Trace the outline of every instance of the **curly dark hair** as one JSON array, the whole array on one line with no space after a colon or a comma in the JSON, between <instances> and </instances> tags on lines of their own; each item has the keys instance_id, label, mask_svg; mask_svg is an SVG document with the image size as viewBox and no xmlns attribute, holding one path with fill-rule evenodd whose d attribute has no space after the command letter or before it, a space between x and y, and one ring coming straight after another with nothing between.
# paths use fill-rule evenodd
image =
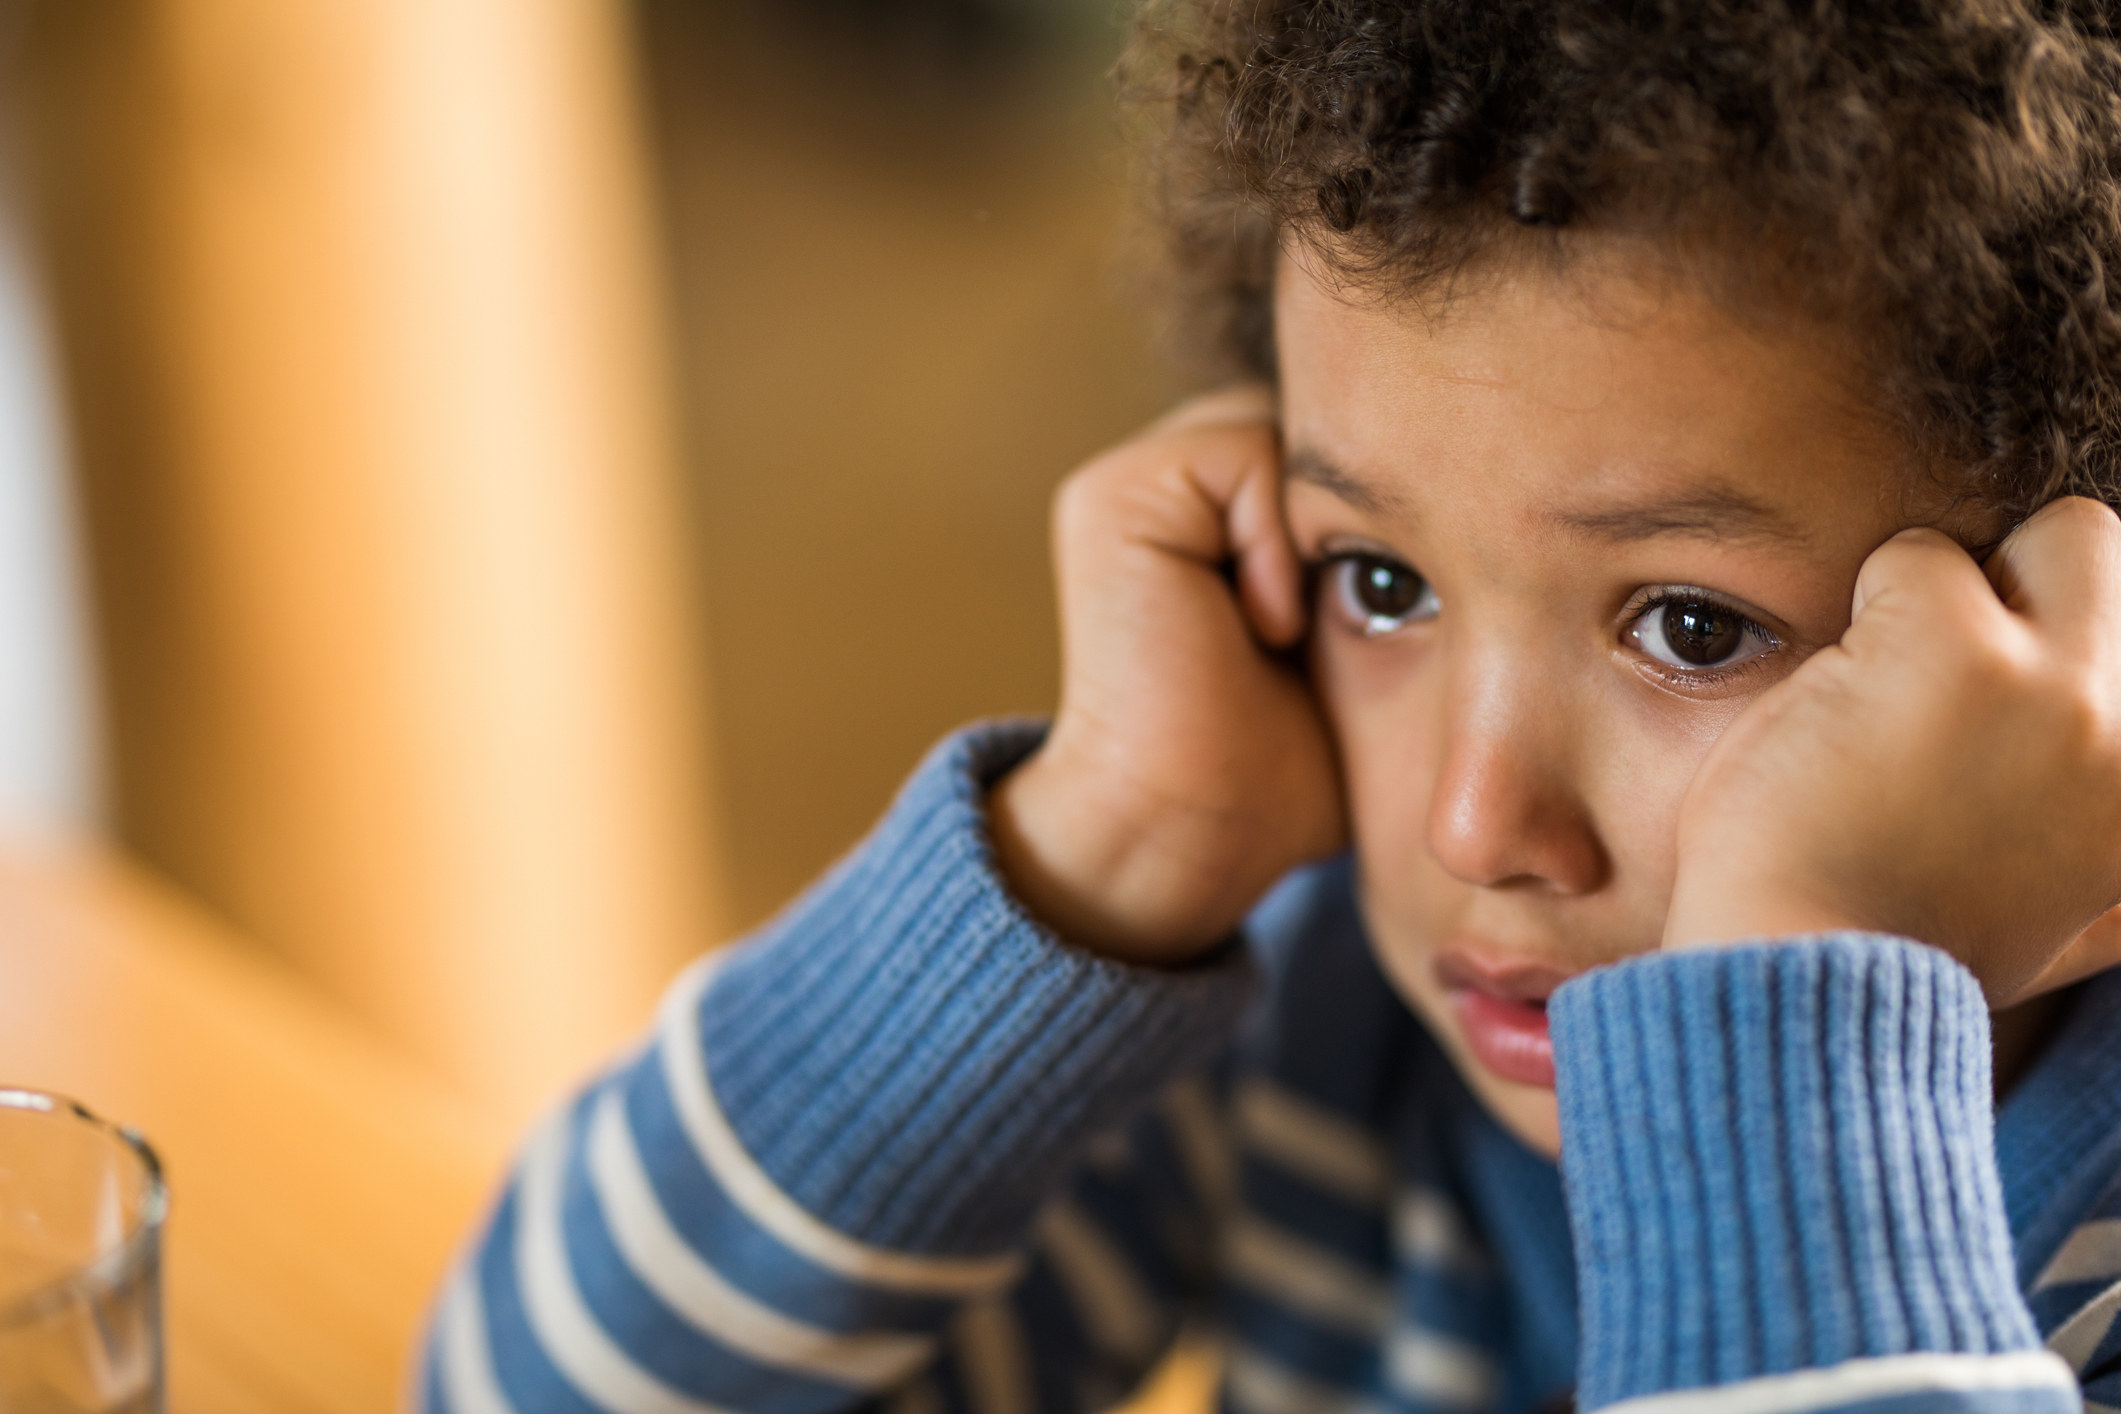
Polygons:
<instances>
[{"instance_id":1,"label":"curly dark hair","mask_svg":"<svg viewBox=\"0 0 2121 1414\"><path fill-rule=\"evenodd\" d=\"M1295 235L1352 275L1430 286L1511 245L1567 257L1574 232L1707 236L1723 253L1769 260L1813 313L1861 330L1887 402L1961 489L2014 519L2065 493L2121 504L2121 53L2105 4L2027 0L1146 0L1120 71L1123 93L1143 116L1162 275L1193 345L1224 370L1273 377L1272 272L1280 241Z\"/></svg>"}]
</instances>

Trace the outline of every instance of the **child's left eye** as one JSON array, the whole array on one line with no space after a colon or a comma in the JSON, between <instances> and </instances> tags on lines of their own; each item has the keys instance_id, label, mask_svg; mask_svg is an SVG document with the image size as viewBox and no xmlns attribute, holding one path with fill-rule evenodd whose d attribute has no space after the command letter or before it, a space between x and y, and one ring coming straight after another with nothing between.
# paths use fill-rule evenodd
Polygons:
<instances>
[{"instance_id":1,"label":"child's left eye","mask_svg":"<svg viewBox=\"0 0 2121 1414\"><path fill-rule=\"evenodd\" d=\"M1685 674L1729 669L1777 650L1782 644L1767 629L1727 605L1702 595L1677 592L1653 601L1643 609L1628 628L1627 637L1651 659Z\"/></svg>"}]
</instances>

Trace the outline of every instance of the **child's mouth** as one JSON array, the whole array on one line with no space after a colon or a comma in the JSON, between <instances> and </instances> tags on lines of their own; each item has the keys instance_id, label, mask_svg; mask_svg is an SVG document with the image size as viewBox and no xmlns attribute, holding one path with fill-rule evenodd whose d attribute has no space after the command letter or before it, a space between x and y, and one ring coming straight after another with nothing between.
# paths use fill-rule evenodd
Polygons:
<instances>
[{"instance_id":1,"label":"child's mouth","mask_svg":"<svg viewBox=\"0 0 2121 1414\"><path fill-rule=\"evenodd\" d=\"M1453 987L1448 994L1474 1059L1500 1079L1518 1084L1550 1089L1555 1085L1554 1059L1545 1001L1506 1000L1471 987Z\"/></svg>"}]
</instances>

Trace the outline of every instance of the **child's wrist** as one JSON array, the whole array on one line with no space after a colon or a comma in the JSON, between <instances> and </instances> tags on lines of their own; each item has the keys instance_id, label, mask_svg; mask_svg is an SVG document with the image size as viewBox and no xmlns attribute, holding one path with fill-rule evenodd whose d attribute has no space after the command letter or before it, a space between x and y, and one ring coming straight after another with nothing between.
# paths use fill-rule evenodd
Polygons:
<instances>
[{"instance_id":1,"label":"child's wrist","mask_svg":"<svg viewBox=\"0 0 2121 1414\"><path fill-rule=\"evenodd\" d=\"M1736 944L1776 938L1854 930L1885 931L1857 921L1847 910L1835 909L1797 899L1754 899L1740 896L1699 903L1677 903L1667 917L1661 947L1668 951Z\"/></svg>"},{"instance_id":2,"label":"child's wrist","mask_svg":"<svg viewBox=\"0 0 2121 1414\"><path fill-rule=\"evenodd\" d=\"M1170 812L1132 801L1095 773L1078 769L1050 743L993 786L988 795L989 830L1000 874L1013 895L1035 919L1072 944L1119 961L1151 966L1186 963L1212 950L1241 919L1245 904L1217 897L1228 876L1176 867L1193 850L1172 847Z\"/></svg>"}]
</instances>

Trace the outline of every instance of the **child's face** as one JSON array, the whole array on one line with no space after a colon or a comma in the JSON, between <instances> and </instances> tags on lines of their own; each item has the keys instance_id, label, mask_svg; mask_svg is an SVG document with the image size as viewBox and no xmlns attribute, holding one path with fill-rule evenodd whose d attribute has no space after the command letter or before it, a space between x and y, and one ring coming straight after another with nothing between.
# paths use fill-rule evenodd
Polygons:
<instances>
[{"instance_id":1,"label":"child's face","mask_svg":"<svg viewBox=\"0 0 2121 1414\"><path fill-rule=\"evenodd\" d=\"M1314 675L1341 750L1367 920L1381 964L1492 1110L1535 1149L1556 1153L1559 1137L1542 1002L1569 975L1658 946L1673 880L1675 823L1684 788L1718 734L1755 697L1848 627L1853 584L1866 554L1901 528L1938 519L1893 432L1860 402L1861 379L1844 347L1814 326L1744 323L1695 290L1636 278L1622 255L1568 275L1503 277L1434 311L1332 288L1300 256L1285 260L1276 307L1292 525L1300 554L1326 565L1318 580Z\"/></svg>"}]
</instances>

